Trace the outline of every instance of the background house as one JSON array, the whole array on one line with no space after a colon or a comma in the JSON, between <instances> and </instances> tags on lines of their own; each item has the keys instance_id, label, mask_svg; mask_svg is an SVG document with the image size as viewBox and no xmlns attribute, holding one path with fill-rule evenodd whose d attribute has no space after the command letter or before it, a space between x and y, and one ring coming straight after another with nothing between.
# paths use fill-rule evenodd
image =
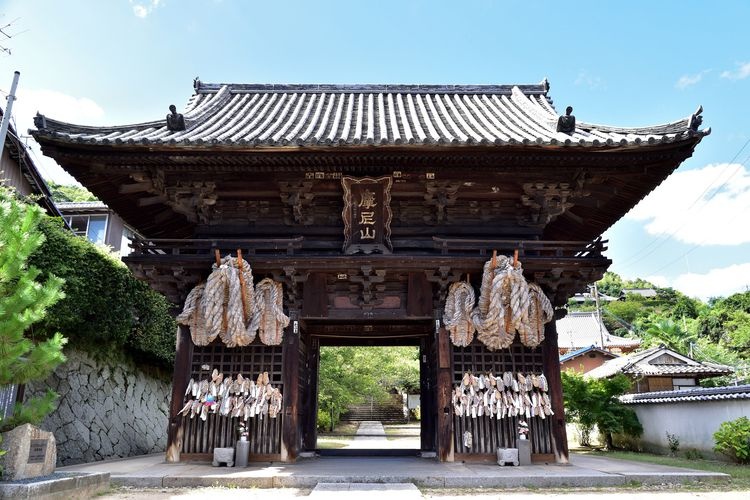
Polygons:
<instances>
[{"instance_id":1,"label":"background house","mask_svg":"<svg viewBox=\"0 0 750 500\"><path fill-rule=\"evenodd\" d=\"M556 321L556 326L558 334L558 348L561 356L567 353L596 346L617 355L630 352L640 347L641 339L627 338L611 334L604 325L595 311L587 311L583 312L570 312L563 318Z\"/></svg>"},{"instance_id":2,"label":"background house","mask_svg":"<svg viewBox=\"0 0 750 500\"><path fill-rule=\"evenodd\" d=\"M61 215L52 200L51 194L48 187L44 181L22 140L18 136L13 126L9 125L0 162L0 184L14 188L22 196L35 196L38 204L44 208L48 214L55 216ZM4 113L0 108L0 119Z\"/></svg>"},{"instance_id":3,"label":"background house","mask_svg":"<svg viewBox=\"0 0 750 500\"><path fill-rule=\"evenodd\" d=\"M586 373L600 366L605 362L611 359L618 357L619 355L592 345L588 347L568 352L560 356L561 371L570 370L582 373Z\"/></svg>"},{"instance_id":4,"label":"background house","mask_svg":"<svg viewBox=\"0 0 750 500\"><path fill-rule=\"evenodd\" d=\"M700 362L683 355L664 346L659 346L640 352L610 360L586 374L593 378L606 378L611 377L618 373L622 373L630 377L634 382L632 392L646 392L679 390L695 388L700 379L730 374L734 371L731 367L707 362Z\"/></svg>"},{"instance_id":5,"label":"background house","mask_svg":"<svg viewBox=\"0 0 750 500\"><path fill-rule=\"evenodd\" d=\"M135 233L117 214L100 201L92 202L58 202L57 206L66 222L71 228L75 234L86 237L95 244L100 244L109 246L122 257L131 254L130 239Z\"/></svg>"}]
</instances>

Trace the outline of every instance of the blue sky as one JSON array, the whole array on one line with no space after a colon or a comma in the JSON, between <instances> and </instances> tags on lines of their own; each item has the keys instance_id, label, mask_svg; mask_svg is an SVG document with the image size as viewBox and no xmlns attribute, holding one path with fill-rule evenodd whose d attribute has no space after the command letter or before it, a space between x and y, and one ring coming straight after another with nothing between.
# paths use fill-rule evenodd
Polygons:
<instances>
[{"instance_id":1,"label":"blue sky","mask_svg":"<svg viewBox=\"0 0 750 500\"><path fill-rule=\"evenodd\" d=\"M579 120L623 126L658 124L685 117L703 104L705 125L714 131L698 147L694 156L640 205L607 232L614 271L630 278L643 277L699 297L726 295L750 287L750 167L750 129L750 29L750 2L646 1L613 2L491 1L351 1L109 0L6 0L0 4L0 25L14 37L0 41L12 54L0 53L0 90L8 92L14 69L22 72L13 115L20 130L28 128L36 111L71 122L97 125L139 122L164 117L169 104L185 105L196 75L206 82L308 83L537 83L547 76L558 110L572 104ZM44 176L65 180L63 173L37 152Z\"/></svg>"}]
</instances>

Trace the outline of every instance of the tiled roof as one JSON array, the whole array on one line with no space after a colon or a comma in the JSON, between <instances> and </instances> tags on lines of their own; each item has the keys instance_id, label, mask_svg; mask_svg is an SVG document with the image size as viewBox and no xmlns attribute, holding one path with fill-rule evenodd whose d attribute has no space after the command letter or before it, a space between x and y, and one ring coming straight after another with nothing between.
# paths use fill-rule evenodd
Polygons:
<instances>
[{"instance_id":1,"label":"tiled roof","mask_svg":"<svg viewBox=\"0 0 750 500\"><path fill-rule=\"evenodd\" d=\"M601 344L601 337L604 336L604 347L636 347L640 345L641 340L622 337L610 334L605 325L601 324L602 332L600 333L599 323L595 312L570 312L563 318L556 321L556 326L558 334L558 347L561 349L579 349Z\"/></svg>"},{"instance_id":2,"label":"tiled roof","mask_svg":"<svg viewBox=\"0 0 750 500\"><path fill-rule=\"evenodd\" d=\"M33 134L88 144L155 144L236 146L249 147L276 147L375 145L471 145L482 144L498 146L529 145L533 146L612 147L659 144L684 140L709 134L711 129L697 131L699 111L681 120L663 125L639 128L620 128L579 122L571 135L556 131L559 116L547 94L548 86L546 81L536 85L274 85L206 84L197 81L195 92L182 112L186 126L184 131L168 131L165 119L133 125L106 127L87 127L68 124L39 115L35 121L38 130Z\"/></svg>"},{"instance_id":3,"label":"tiled roof","mask_svg":"<svg viewBox=\"0 0 750 500\"><path fill-rule=\"evenodd\" d=\"M740 386L731 386L708 388L701 388L673 391L665 391L624 395L619 398L622 403L627 404L662 403L670 403L700 401L726 400L737 399L750 399L750 385L742 385Z\"/></svg>"},{"instance_id":4,"label":"tiled roof","mask_svg":"<svg viewBox=\"0 0 750 500\"><path fill-rule=\"evenodd\" d=\"M562 363L569 360L577 357L592 351L600 353L611 358L619 357L615 354L597 347L593 345L587 347L572 351L560 356L558 360Z\"/></svg>"},{"instance_id":5,"label":"tiled roof","mask_svg":"<svg viewBox=\"0 0 750 500\"><path fill-rule=\"evenodd\" d=\"M56 204L59 210L63 212L80 211L103 210L109 210L106 204L100 201L92 201L90 202L57 202Z\"/></svg>"},{"instance_id":6,"label":"tiled roof","mask_svg":"<svg viewBox=\"0 0 750 500\"><path fill-rule=\"evenodd\" d=\"M656 376L681 375L694 375L707 376L732 374L734 370L728 366L705 362L700 362L682 355L665 347L656 347L607 361L598 367L586 373L593 378L606 378L621 373L633 375ZM655 360L665 354L683 360L683 363L650 363L651 360Z\"/></svg>"}]
</instances>

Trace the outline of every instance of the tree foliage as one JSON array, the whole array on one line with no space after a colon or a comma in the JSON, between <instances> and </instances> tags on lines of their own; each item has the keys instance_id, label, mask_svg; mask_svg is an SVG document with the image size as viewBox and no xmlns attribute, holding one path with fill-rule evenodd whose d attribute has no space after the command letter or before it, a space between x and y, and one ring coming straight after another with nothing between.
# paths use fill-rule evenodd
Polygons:
<instances>
[{"instance_id":1,"label":"tree foliage","mask_svg":"<svg viewBox=\"0 0 750 500\"><path fill-rule=\"evenodd\" d=\"M608 448L613 448L612 434L624 433L633 436L641 436L643 429L634 411L621 403L618 398L630 389L631 383L625 375L620 374L608 379L590 379L579 373L565 370L562 374L563 395L566 414L569 419L589 431L596 426L605 438Z\"/></svg>"},{"instance_id":2,"label":"tree foliage","mask_svg":"<svg viewBox=\"0 0 750 500\"><path fill-rule=\"evenodd\" d=\"M60 333L54 332L45 339L35 343L32 325L44 320L50 310L63 296L61 279L53 275L43 276L39 269L29 264L29 257L44 244L44 235L38 227L44 216L40 207L18 201L10 190L0 187L0 386L25 383L44 379L65 359L62 350L66 340ZM51 390L43 396L29 399L23 404L17 404L11 418L3 422L0 429L5 430L23 423L38 423L53 410L57 395Z\"/></svg>"},{"instance_id":3,"label":"tree foliage","mask_svg":"<svg viewBox=\"0 0 750 500\"><path fill-rule=\"evenodd\" d=\"M50 314L39 322L38 332L44 336L59 331L69 338L72 344L92 352L97 351L106 355L126 351L147 362L169 366L174 358L176 324L169 313L170 305L163 296L153 291L143 282L136 280L118 257L63 228L60 220L46 217L39 226L47 238L30 260L34 265L43 270L43 276L55 275L65 279L65 298L51 307Z\"/></svg>"},{"instance_id":4,"label":"tree foliage","mask_svg":"<svg viewBox=\"0 0 750 500\"><path fill-rule=\"evenodd\" d=\"M320 410L330 416L329 422L331 430L337 424L341 416L349 406L367 401L371 397L376 401L381 401L388 397L392 390L413 392L419 390L419 369L418 348L412 347L321 347L320 352L318 399Z\"/></svg>"},{"instance_id":5,"label":"tree foliage","mask_svg":"<svg viewBox=\"0 0 750 500\"><path fill-rule=\"evenodd\" d=\"M84 187L73 185L62 185L52 181L46 181L53 199L56 202L82 202L99 201L93 194Z\"/></svg>"},{"instance_id":6,"label":"tree foliage","mask_svg":"<svg viewBox=\"0 0 750 500\"><path fill-rule=\"evenodd\" d=\"M641 337L643 348L663 344L685 355L690 355L700 361L718 362L736 367L739 378L747 377L750 364L750 290L723 298L713 298L706 303L687 296L675 289L655 287L645 280L625 280L615 273L609 272L598 283L599 290L604 294L617 296L623 289L651 287L656 291L656 297L646 298L632 293L614 302L602 302L602 318L608 330L617 335ZM594 305L570 303L568 307L574 310L594 310ZM725 377L711 381L701 382L707 385L728 382Z\"/></svg>"}]
</instances>

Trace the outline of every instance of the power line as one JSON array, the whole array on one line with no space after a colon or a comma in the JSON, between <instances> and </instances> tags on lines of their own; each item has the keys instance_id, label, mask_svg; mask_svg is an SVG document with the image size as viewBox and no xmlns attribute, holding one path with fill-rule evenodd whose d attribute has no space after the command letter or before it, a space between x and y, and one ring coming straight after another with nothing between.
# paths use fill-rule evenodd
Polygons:
<instances>
[{"instance_id":1,"label":"power line","mask_svg":"<svg viewBox=\"0 0 750 500\"><path fill-rule=\"evenodd\" d=\"M624 260L620 265L624 267L631 267L634 262L641 260L652 254L678 232L687 225L689 221L685 222L672 231L653 240L647 245L634 254ZM740 169L747 161L747 159L743 162L738 164L730 176L720 184L718 188L708 197L704 199L704 195L710 191L720 178L724 176L726 172L720 172L714 179L692 203L688 207L686 211L691 210L700 200L703 203L698 208L698 213L712 199L718 194L729 181L738 173ZM750 143L749 137L728 164L733 164L740 155ZM645 250L653 246L657 245L648 252L644 254Z\"/></svg>"},{"instance_id":2,"label":"power line","mask_svg":"<svg viewBox=\"0 0 750 500\"><path fill-rule=\"evenodd\" d=\"M700 247L708 241L708 238L704 238L702 241L696 244L691 248L673 260L655 270L646 274L652 275L661 271L662 270L667 268L691 253L695 250ZM724 186L733 177L739 172L739 169L743 167L750 159L750 154L743 162L739 163L733 174L723 183L718 190L713 193L713 195L708 198L709 202Z\"/></svg>"}]
</instances>

